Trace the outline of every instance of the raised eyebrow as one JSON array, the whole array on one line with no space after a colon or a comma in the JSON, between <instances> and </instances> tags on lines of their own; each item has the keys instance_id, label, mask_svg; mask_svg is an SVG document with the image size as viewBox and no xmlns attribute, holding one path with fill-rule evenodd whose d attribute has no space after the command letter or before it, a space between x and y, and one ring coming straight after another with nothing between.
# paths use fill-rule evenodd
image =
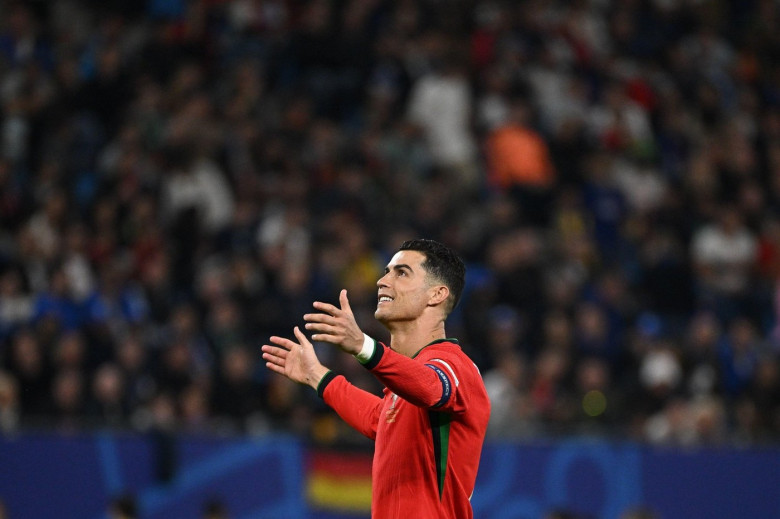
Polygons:
<instances>
[{"instance_id":1,"label":"raised eyebrow","mask_svg":"<svg viewBox=\"0 0 780 519\"><path fill-rule=\"evenodd\" d=\"M409 265L405 264L398 264L394 265L389 265L385 267L384 272L387 273L392 269L397 271L400 270L406 270L412 272L413 272L413 270Z\"/></svg>"}]
</instances>

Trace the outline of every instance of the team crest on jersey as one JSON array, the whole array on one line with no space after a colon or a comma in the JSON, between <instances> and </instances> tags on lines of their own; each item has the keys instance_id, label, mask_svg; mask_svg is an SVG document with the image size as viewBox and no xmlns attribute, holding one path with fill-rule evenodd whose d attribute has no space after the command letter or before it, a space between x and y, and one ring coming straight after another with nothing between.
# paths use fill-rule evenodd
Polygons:
<instances>
[{"instance_id":1,"label":"team crest on jersey","mask_svg":"<svg viewBox=\"0 0 780 519\"><path fill-rule=\"evenodd\" d=\"M399 409L395 407L398 399L398 395L394 394L392 396L392 401L391 406L387 409L386 414L386 423L391 423L395 422Z\"/></svg>"}]
</instances>

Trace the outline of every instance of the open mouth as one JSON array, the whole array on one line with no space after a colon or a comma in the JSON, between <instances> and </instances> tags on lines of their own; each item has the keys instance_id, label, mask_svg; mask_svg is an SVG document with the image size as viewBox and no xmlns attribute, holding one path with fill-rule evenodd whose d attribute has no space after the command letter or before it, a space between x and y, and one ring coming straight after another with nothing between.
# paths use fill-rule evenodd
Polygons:
<instances>
[{"instance_id":1,"label":"open mouth","mask_svg":"<svg viewBox=\"0 0 780 519\"><path fill-rule=\"evenodd\" d=\"M378 300L378 304L380 304L387 303L393 301L393 298L392 298L388 296L380 296Z\"/></svg>"}]
</instances>

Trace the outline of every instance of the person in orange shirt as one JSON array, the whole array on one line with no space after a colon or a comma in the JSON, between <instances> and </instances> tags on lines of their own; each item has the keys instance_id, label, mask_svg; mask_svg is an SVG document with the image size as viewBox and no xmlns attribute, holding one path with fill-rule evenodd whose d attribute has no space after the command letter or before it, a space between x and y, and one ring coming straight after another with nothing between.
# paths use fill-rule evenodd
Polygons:
<instances>
[{"instance_id":1,"label":"person in orange shirt","mask_svg":"<svg viewBox=\"0 0 780 519\"><path fill-rule=\"evenodd\" d=\"M529 126L530 117L529 108L522 99L513 99L507 122L493 130L487 137L485 149L488 166L488 183L492 188L510 193L518 203L522 214L529 224L543 224L547 222L553 186L556 180L556 172L550 157L547 145L541 135Z\"/></svg>"}]
</instances>

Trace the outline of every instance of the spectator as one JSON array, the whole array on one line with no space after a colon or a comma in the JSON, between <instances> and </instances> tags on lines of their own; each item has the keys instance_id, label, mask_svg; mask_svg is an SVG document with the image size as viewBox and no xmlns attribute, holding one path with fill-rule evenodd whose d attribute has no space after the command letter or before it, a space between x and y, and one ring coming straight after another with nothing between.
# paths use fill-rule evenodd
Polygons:
<instances>
[{"instance_id":1,"label":"spectator","mask_svg":"<svg viewBox=\"0 0 780 519\"><path fill-rule=\"evenodd\" d=\"M136 334L128 334L119 341L113 354L124 381L124 397L127 402L128 414L139 408L151 398L156 388L156 384L153 376L150 372L150 354L146 346Z\"/></svg>"},{"instance_id":2,"label":"spectator","mask_svg":"<svg viewBox=\"0 0 780 519\"><path fill-rule=\"evenodd\" d=\"M535 421L534 411L531 405L526 386L528 370L525 360L518 353L509 351L504 353L497 358L496 367L485 374L484 379L486 389L491 402L491 413L488 431L488 436L499 437L520 437L529 436L535 433L537 425Z\"/></svg>"},{"instance_id":3,"label":"spectator","mask_svg":"<svg viewBox=\"0 0 780 519\"><path fill-rule=\"evenodd\" d=\"M82 316L78 302L72 297L68 285L67 274L60 264L52 269L49 276L48 289L39 293L34 301L32 320L36 327L52 339L60 331L68 331L76 329L84 324Z\"/></svg>"},{"instance_id":4,"label":"spectator","mask_svg":"<svg viewBox=\"0 0 780 519\"><path fill-rule=\"evenodd\" d=\"M721 336L721 326L713 314L704 312L691 318L685 336L684 353L686 376L688 384L688 392L694 396L705 396L719 394L723 386L721 366L719 360L719 340Z\"/></svg>"},{"instance_id":5,"label":"spectator","mask_svg":"<svg viewBox=\"0 0 780 519\"><path fill-rule=\"evenodd\" d=\"M0 433L7 434L14 432L19 425L20 419L19 393L16 380L8 372L0 371Z\"/></svg>"},{"instance_id":6,"label":"spectator","mask_svg":"<svg viewBox=\"0 0 780 519\"><path fill-rule=\"evenodd\" d=\"M242 431L247 431L249 426L255 422L255 426L260 426L256 423L263 410L263 402L259 399L263 392L262 388L256 379L256 360L250 351L244 346L237 343L222 352L219 365L219 372L215 378L216 384L213 392L211 407L215 416L225 420L231 429Z\"/></svg>"},{"instance_id":7,"label":"spectator","mask_svg":"<svg viewBox=\"0 0 780 519\"><path fill-rule=\"evenodd\" d=\"M647 154L652 149L654 145L649 118L642 106L636 103L627 96L625 85L618 81L610 81L602 91L603 103L596 103L588 115L588 126L595 137L604 148L614 151L625 151L640 156Z\"/></svg>"},{"instance_id":8,"label":"spectator","mask_svg":"<svg viewBox=\"0 0 780 519\"><path fill-rule=\"evenodd\" d=\"M67 369L57 373L51 383L50 408L44 415L43 423L50 422L55 429L66 432L75 432L85 425L85 404L87 392L85 378L83 374L75 370Z\"/></svg>"},{"instance_id":9,"label":"spectator","mask_svg":"<svg viewBox=\"0 0 780 519\"><path fill-rule=\"evenodd\" d=\"M618 426L624 418L624 404L620 394L612 390L611 372L608 363L602 359L594 357L585 359L578 363L576 368L573 400L572 404L573 422L578 426L576 430L580 433L587 434L604 434L612 427Z\"/></svg>"},{"instance_id":10,"label":"spectator","mask_svg":"<svg viewBox=\"0 0 780 519\"><path fill-rule=\"evenodd\" d=\"M210 389L201 385L194 384L187 387L180 396L178 405L180 412L180 429L187 432L209 432L214 430L209 409Z\"/></svg>"},{"instance_id":11,"label":"spectator","mask_svg":"<svg viewBox=\"0 0 780 519\"><path fill-rule=\"evenodd\" d=\"M744 318L737 318L730 322L725 335L721 338L719 346L719 354L723 379L724 390L727 395L734 397L741 395L753 379L760 354L759 338L755 326L748 320Z\"/></svg>"},{"instance_id":12,"label":"spectator","mask_svg":"<svg viewBox=\"0 0 780 519\"><path fill-rule=\"evenodd\" d=\"M44 353L37 337L31 329L20 329L10 340L10 347L5 356L6 368L24 390L19 393L20 414L23 420L29 420L40 419L45 413L48 406L51 375Z\"/></svg>"},{"instance_id":13,"label":"spectator","mask_svg":"<svg viewBox=\"0 0 780 519\"><path fill-rule=\"evenodd\" d=\"M584 158L585 180L582 191L584 206L588 211L593 223L592 230L594 239L602 259L611 258L620 259L627 245L627 239L623 231L623 226L629 213L626 199L618 187L614 173L614 165L615 157L603 150L599 150Z\"/></svg>"},{"instance_id":14,"label":"spectator","mask_svg":"<svg viewBox=\"0 0 780 519\"><path fill-rule=\"evenodd\" d=\"M757 258L757 241L753 233L743 225L741 215L734 206L723 207L719 213L716 221L700 228L693 236L691 253L695 268L699 305L706 305L716 312L721 319L735 318L739 307L751 313L755 311L751 292L753 276Z\"/></svg>"},{"instance_id":15,"label":"spectator","mask_svg":"<svg viewBox=\"0 0 780 519\"><path fill-rule=\"evenodd\" d=\"M114 428L120 428L125 427L128 419L129 412L127 408L125 382L119 367L113 363L105 363L97 368L91 381L90 394L86 412L94 423Z\"/></svg>"},{"instance_id":16,"label":"spectator","mask_svg":"<svg viewBox=\"0 0 780 519\"><path fill-rule=\"evenodd\" d=\"M19 327L27 323L31 319L33 310L32 299L30 295L26 293L23 286L23 281L20 272L15 268L9 268L0 275L0 320L0 338L6 339Z\"/></svg>"},{"instance_id":17,"label":"spectator","mask_svg":"<svg viewBox=\"0 0 780 519\"><path fill-rule=\"evenodd\" d=\"M93 371L106 363L121 370L123 400L131 427L148 428L154 409L170 433L178 426L202 430L223 422L213 402L232 390L222 367L235 362L248 387L231 398L260 432L272 427L308 432L319 409L288 386L255 378L231 351L290 329L315 299L332 299L336 286L349 285L356 315L368 312L376 271L403 239L421 235L455 244L477 274L452 322L477 364L520 402L507 412L529 426L500 428L505 434L544 434L605 420L610 428L652 441L761 441L778 436L775 367L780 343L777 221L780 208L780 95L773 61L780 8L773 2L739 4L736 24L722 24L686 2L629 2L608 10L592 3L312 2L300 10L281 1L266 6L232 1L198 3L156 2L99 12L92 1L3 5L0 37L0 364L15 382L19 425L57 417L51 394L70 404L69 424L82 424L92 410ZM604 392L608 409L595 420L581 415L582 400L591 389ZM613 425L613 394L625 395L626 404ZM504 370L503 361L520 355L526 368ZM99 427L114 419L100 412Z\"/></svg>"},{"instance_id":18,"label":"spectator","mask_svg":"<svg viewBox=\"0 0 780 519\"><path fill-rule=\"evenodd\" d=\"M440 51L441 55L432 56L434 65L431 71L421 77L413 84L409 99L408 114L410 121L421 128L436 165L452 172L450 180L465 189L471 190L477 187L476 168L476 145L468 127L472 112L472 103L468 88L468 79L465 72L463 57L454 51L447 53ZM447 39L443 34L432 32L426 35L431 41L432 47L441 49L449 47Z\"/></svg>"},{"instance_id":19,"label":"spectator","mask_svg":"<svg viewBox=\"0 0 780 519\"><path fill-rule=\"evenodd\" d=\"M756 420L754 433L748 437L748 441L767 441L775 437L780 431L780 362L775 356L764 355L759 359L755 370L755 374L747 390L748 404L755 411L751 413Z\"/></svg>"},{"instance_id":20,"label":"spectator","mask_svg":"<svg viewBox=\"0 0 780 519\"><path fill-rule=\"evenodd\" d=\"M536 359L529 389L533 406L535 411L549 428L559 433L562 425L566 423L569 417L567 414L570 410L570 396L565 379L571 367L571 358L568 353L559 349L548 348L540 352Z\"/></svg>"},{"instance_id":21,"label":"spectator","mask_svg":"<svg viewBox=\"0 0 780 519\"><path fill-rule=\"evenodd\" d=\"M168 150L168 157L171 174L164 185L164 209L171 221L175 221L184 210L195 209L194 213L205 232L212 233L223 229L228 224L233 212L234 202L232 193L225 179L224 174L212 160L191 156L190 146Z\"/></svg>"},{"instance_id":22,"label":"spectator","mask_svg":"<svg viewBox=\"0 0 780 519\"><path fill-rule=\"evenodd\" d=\"M521 98L511 99L507 121L491 132L486 143L486 150L489 169L489 182L494 188L506 191L512 194L527 223L535 225L545 225L548 221L552 190L556 181L556 174L546 142L531 126L529 107Z\"/></svg>"},{"instance_id":23,"label":"spectator","mask_svg":"<svg viewBox=\"0 0 780 519\"><path fill-rule=\"evenodd\" d=\"M80 372L85 373L91 368L90 364L92 359L88 358L89 351L87 343L79 330L75 330L61 334L53 348L51 359L52 368L57 371L72 369Z\"/></svg>"},{"instance_id":24,"label":"spectator","mask_svg":"<svg viewBox=\"0 0 780 519\"><path fill-rule=\"evenodd\" d=\"M68 209L68 203L66 195L62 190L47 194L46 199L41 210L32 216L27 224L28 229L33 240L35 248L39 251L43 257L50 260L58 254L61 244L65 220Z\"/></svg>"},{"instance_id":25,"label":"spectator","mask_svg":"<svg viewBox=\"0 0 780 519\"><path fill-rule=\"evenodd\" d=\"M228 298L225 298L214 301L209 314L206 332L211 345L218 354L223 354L232 347L245 341L247 337L243 324L243 318L240 307L232 300Z\"/></svg>"}]
</instances>

